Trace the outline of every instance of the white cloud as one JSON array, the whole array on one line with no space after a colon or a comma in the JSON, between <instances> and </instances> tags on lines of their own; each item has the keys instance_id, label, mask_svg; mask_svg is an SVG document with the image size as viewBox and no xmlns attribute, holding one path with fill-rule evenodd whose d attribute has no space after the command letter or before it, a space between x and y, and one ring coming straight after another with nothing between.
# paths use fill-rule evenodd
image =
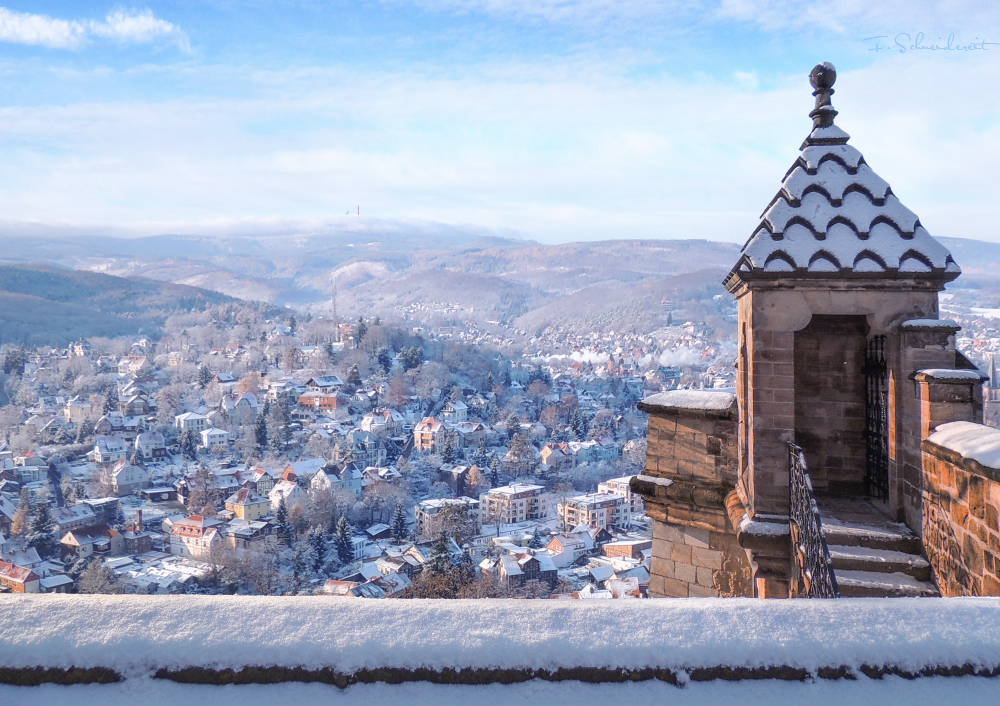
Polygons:
<instances>
[{"instance_id":1,"label":"white cloud","mask_svg":"<svg viewBox=\"0 0 1000 706\"><path fill-rule=\"evenodd\" d=\"M601 65L565 62L440 75L409 73L392 74L314 69L243 76L217 69L210 85L241 81L242 100L227 97L0 107L0 213L10 219L122 224L149 222L197 224L237 216L229 232L256 228L252 219L321 218L361 207L362 216L444 223L473 223L492 230L511 229L542 241L675 237L743 241L754 228L809 130L813 98L805 75L766 77L757 92L738 91L731 80L679 80L665 76L632 78ZM974 58L959 62L907 55L841 74L834 99L838 120L868 161L934 234L997 240L1000 131L996 118L1000 65Z\"/></svg>"},{"instance_id":2,"label":"white cloud","mask_svg":"<svg viewBox=\"0 0 1000 706\"><path fill-rule=\"evenodd\" d=\"M107 15L104 22L92 22L88 24L91 34L125 43L150 43L161 38L175 38L184 50L188 49L187 39L179 27L169 22L156 18L150 8L142 11L133 10L129 12L122 10L115 10Z\"/></svg>"},{"instance_id":3,"label":"white cloud","mask_svg":"<svg viewBox=\"0 0 1000 706\"><path fill-rule=\"evenodd\" d=\"M767 30L821 30L844 33L882 28L892 32L907 31L944 32L955 31L981 32L985 29L998 27L998 14L994 5L976 0L946 0L939 2L924 0L881 0L877 2L865 0L719 0L714 16L718 20L735 20L756 25Z\"/></svg>"},{"instance_id":4,"label":"white cloud","mask_svg":"<svg viewBox=\"0 0 1000 706\"><path fill-rule=\"evenodd\" d=\"M6 8L0 8L0 41L11 43L41 46L52 48L76 48L86 39L86 29L82 23L63 20L37 15L12 11Z\"/></svg>"},{"instance_id":5,"label":"white cloud","mask_svg":"<svg viewBox=\"0 0 1000 706\"><path fill-rule=\"evenodd\" d=\"M155 17L151 10L113 10L101 21L67 20L35 14L16 12L0 6L0 42L38 46L61 49L80 49L95 38L106 39L129 44L144 44L166 38L175 41L185 51L189 50L186 36L176 25Z\"/></svg>"},{"instance_id":6,"label":"white cloud","mask_svg":"<svg viewBox=\"0 0 1000 706\"><path fill-rule=\"evenodd\" d=\"M1000 28L1000 14L993 3L976 0L787 0L382 0L388 3L410 4L432 12L446 12L458 15L483 15L499 19L581 26L598 26L613 22L630 24L630 28L668 23L672 30L732 22L755 26L769 32L792 30L830 32L842 35L870 31L943 33L966 32L970 35Z\"/></svg>"},{"instance_id":7,"label":"white cloud","mask_svg":"<svg viewBox=\"0 0 1000 706\"><path fill-rule=\"evenodd\" d=\"M566 22L589 24L602 23L614 18L659 18L683 16L693 17L699 14L708 3L701 0L479 0L386 0L392 2L405 2L416 5L430 11L449 12L460 14L483 14L495 17L510 17L522 20L540 20L553 23Z\"/></svg>"}]
</instances>

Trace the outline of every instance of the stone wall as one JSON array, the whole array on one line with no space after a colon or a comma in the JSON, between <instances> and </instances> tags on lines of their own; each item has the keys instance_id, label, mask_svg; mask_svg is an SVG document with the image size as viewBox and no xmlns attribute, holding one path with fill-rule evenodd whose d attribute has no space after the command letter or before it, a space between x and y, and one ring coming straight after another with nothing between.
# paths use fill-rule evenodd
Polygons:
<instances>
[{"instance_id":1,"label":"stone wall","mask_svg":"<svg viewBox=\"0 0 1000 706\"><path fill-rule=\"evenodd\" d=\"M864 362L867 337L867 324L864 316L831 316L817 315L812 318L808 326L795 333L794 347L795 415L795 441L804 451L809 462L810 475L816 492L837 495L861 495L865 494L866 443L864 435L866 418Z\"/></svg>"},{"instance_id":2,"label":"stone wall","mask_svg":"<svg viewBox=\"0 0 1000 706\"><path fill-rule=\"evenodd\" d=\"M650 597L752 597L751 568L745 552L738 544L734 532L722 532L655 521L653 551L650 575Z\"/></svg>"},{"instance_id":3,"label":"stone wall","mask_svg":"<svg viewBox=\"0 0 1000 706\"><path fill-rule=\"evenodd\" d=\"M977 595L1000 596L1000 470L983 465L929 439L923 442L922 540L925 552L932 566L937 585L943 596ZM1000 437L1000 432L981 425L983 437L991 434Z\"/></svg>"},{"instance_id":4,"label":"stone wall","mask_svg":"<svg viewBox=\"0 0 1000 706\"><path fill-rule=\"evenodd\" d=\"M725 482L734 483L736 478L736 422L732 415L723 416L709 411L695 410L666 409L651 412L648 420L646 473L667 478L682 477L716 483Z\"/></svg>"}]
</instances>

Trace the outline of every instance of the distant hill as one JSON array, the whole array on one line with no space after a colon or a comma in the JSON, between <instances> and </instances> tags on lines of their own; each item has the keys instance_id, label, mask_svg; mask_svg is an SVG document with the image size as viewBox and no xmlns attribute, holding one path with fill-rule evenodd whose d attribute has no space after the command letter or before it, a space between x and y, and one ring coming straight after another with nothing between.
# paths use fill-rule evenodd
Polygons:
<instances>
[{"instance_id":1,"label":"distant hill","mask_svg":"<svg viewBox=\"0 0 1000 706\"><path fill-rule=\"evenodd\" d=\"M200 310L207 305L237 301L226 295L193 287L135 277L126 278L91 272L67 270L45 265L0 265L0 343L21 343L31 346L43 345L64 346L81 337L129 335L143 333L154 335L167 316L174 312Z\"/></svg>"},{"instance_id":2,"label":"distant hill","mask_svg":"<svg viewBox=\"0 0 1000 706\"><path fill-rule=\"evenodd\" d=\"M289 305L318 314L328 313L334 275L337 281L339 314L346 319L362 313L390 315L408 311L421 320L457 318L501 321L529 332L557 325L573 330L618 329L650 330L662 322L662 302L670 301L683 311L685 302L706 302L723 292L720 281L739 256L739 244L699 240L615 240L548 245L451 229L403 231L386 228L346 233L232 237L161 236L131 239L91 236L52 238L0 237L0 252L5 260L47 262L55 266L185 285L240 298L262 300L281 306ZM994 289L1000 264L1000 244L941 237L966 274L948 288Z\"/></svg>"},{"instance_id":3,"label":"distant hill","mask_svg":"<svg viewBox=\"0 0 1000 706\"><path fill-rule=\"evenodd\" d=\"M392 314L410 310L423 320L452 306L462 309L462 319L499 320L530 331L552 325L584 330L609 327L646 328L657 323L663 299L705 299L722 292L721 278L737 259L738 245L700 240L619 240L548 245L528 241L448 231L425 233L377 232L217 238L168 235L136 239L84 236L57 239L0 237L0 250L7 259L45 261L60 266L190 285L240 298L249 298L302 308L317 314L329 312L333 278L337 280L339 313L346 318L362 312Z\"/></svg>"}]
</instances>

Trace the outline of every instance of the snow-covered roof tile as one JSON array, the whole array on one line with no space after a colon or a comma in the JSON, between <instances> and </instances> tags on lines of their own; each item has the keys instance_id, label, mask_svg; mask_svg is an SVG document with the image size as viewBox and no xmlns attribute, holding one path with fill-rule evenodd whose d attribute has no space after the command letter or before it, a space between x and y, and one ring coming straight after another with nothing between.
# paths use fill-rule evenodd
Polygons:
<instances>
[{"instance_id":1,"label":"snow-covered roof tile","mask_svg":"<svg viewBox=\"0 0 1000 706\"><path fill-rule=\"evenodd\" d=\"M733 290L739 281L758 277L797 276L871 278L878 279L900 275L932 278L950 281L961 273L948 250L931 236L918 219L892 192L889 184L872 170L858 150L846 144L850 136L832 123L837 113L829 102L837 72L831 64L819 64L810 75L817 106L810 114L815 126L801 146L801 154L786 174L781 188L762 215L762 221L744 247L740 259L725 282Z\"/></svg>"}]
</instances>

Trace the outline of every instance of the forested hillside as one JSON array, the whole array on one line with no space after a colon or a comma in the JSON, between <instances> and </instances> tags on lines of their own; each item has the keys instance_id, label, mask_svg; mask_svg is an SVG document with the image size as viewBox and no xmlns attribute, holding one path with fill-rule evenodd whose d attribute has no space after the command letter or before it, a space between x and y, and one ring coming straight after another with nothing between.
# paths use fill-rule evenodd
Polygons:
<instances>
[{"instance_id":1,"label":"forested hillside","mask_svg":"<svg viewBox=\"0 0 1000 706\"><path fill-rule=\"evenodd\" d=\"M174 312L199 310L208 305L237 301L230 296L203 289L135 277L126 278L84 271L73 271L38 265L2 265L0 269L0 343L20 343L29 346L48 345L63 346L81 337L104 336L108 337L143 333L154 335L167 316Z\"/></svg>"}]
</instances>

